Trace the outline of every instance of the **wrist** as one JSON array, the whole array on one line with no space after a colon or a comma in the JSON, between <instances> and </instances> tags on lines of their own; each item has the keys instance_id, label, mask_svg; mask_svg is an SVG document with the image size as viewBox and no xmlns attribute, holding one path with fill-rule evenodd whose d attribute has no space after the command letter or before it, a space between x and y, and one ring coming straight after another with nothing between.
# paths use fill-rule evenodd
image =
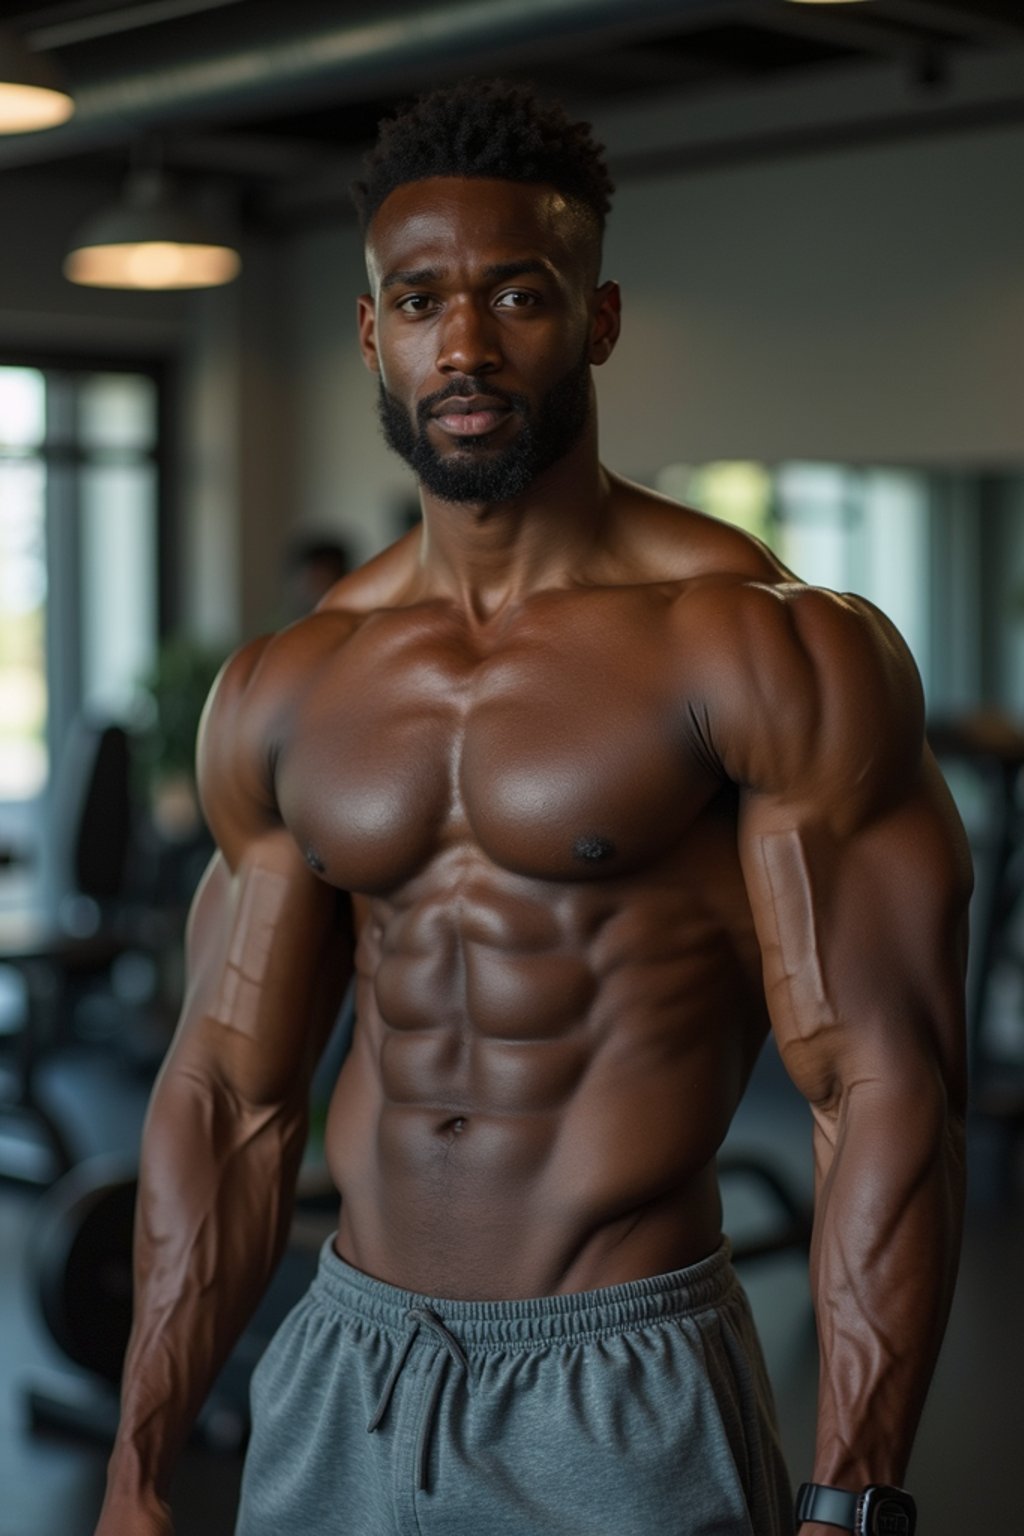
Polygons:
<instances>
[{"instance_id":1,"label":"wrist","mask_svg":"<svg viewBox=\"0 0 1024 1536\"><path fill-rule=\"evenodd\" d=\"M172 1520L169 1505L152 1493L131 1497L107 1491L94 1536L174 1536Z\"/></svg>"},{"instance_id":2,"label":"wrist","mask_svg":"<svg viewBox=\"0 0 1024 1536\"><path fill-rule=\"evenodd\" d=\"M162 1502L157 1478L152 1469L151 1459L142 1455L137 1447L130 1442L119 1440L115 1445L107 1466L106 1489L107 1499L118 1503L142 1505Z\"/></svg>"},{"instance_id":3,"label":"wrist","mask_svg":"<svg viewBox=\"0 0 1024 1536\"><path fill-rule=\"evenodd\" d=\"M854 1536L916 1536L916 1507L913 1499L904 1489L884 1484L869 1484L858 1490L817 1483L804 1483L799 1489L796 1502L797 1530L804 1536L837 1536L837 1532L847 1532Z\"/></svg>"}]
</instances>

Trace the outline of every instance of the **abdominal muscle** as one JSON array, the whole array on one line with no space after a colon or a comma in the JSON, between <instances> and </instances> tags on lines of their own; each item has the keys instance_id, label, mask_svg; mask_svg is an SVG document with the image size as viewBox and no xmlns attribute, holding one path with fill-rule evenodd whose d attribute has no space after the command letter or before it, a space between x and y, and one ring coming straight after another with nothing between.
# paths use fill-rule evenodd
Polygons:
<instances>
[{"instance_id":1,"label":"abdominal muscle","mask_svg":"<svg viewBox=\"0 0 1024 1536\"><path fill-rule=\"evenodd\" d=\"M337 1245L340 1255L361 1270L405 1289L452 1299L506 1299L587 1290L683 1267L712 1253L721 1240L721 1213L713 1158L739 1099L763 1028L740 1016L748 1005L727 945L716 942L675 893L622 904L599 884L574 888L556 901L550 888L532 898L506 888L419 891L405 904L359 903L357 1031L327 1117L327 1158L342 1199Z\"/></svg>"}]
</instances>

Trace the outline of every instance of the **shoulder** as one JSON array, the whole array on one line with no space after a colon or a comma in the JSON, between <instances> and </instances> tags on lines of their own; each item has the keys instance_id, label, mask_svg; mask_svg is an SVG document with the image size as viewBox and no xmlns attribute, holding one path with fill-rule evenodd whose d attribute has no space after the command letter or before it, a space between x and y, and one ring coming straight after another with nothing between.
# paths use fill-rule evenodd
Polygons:
<instances>
[{"instance_id":1,"label":"shoulder","mask_svg":"<svg viewBox=\"0 0 1024 1536\"><path fill-rule=\"evenodd\" d=\"M273 636L263 636L241 647L223 665L208 696L200 722L197 743L197 783L203 812L213 836L233 867L236 845L273 819L274 807L269 753L265 732L268 701L266 686L261 687L266 663L274 644Z\"/></svg>"},{"instance_id":2,"label":"shoulder","mask_svg":"<svg viewBox=\"0 0 1024 1536\"><path fill-rule=\"evenodd\" d=\"M838 814L853 821L877 812L890 797L898 797L919 773L924 747L924 700L916 668L902 637L888 619L864 599L792 582L718 582L695 594L686 627L699 630L701 692L715 753L731 780L762 794L830 800Z\"/></svg>"},{"instance_id":3,"label":"shoulder","mask_svg":"<svg viewBox=\"0 0 1024 1536\"><path fill-rule=\"evenodd\" d=\"M235 651L222 666L205 704L197 738L197 782L203 811L214 837L225 853L230 853L234 832L252 834L278 821L274 781L277 758L291 728L296 703L363 621L361 615L338 608L318 611L279 632L258 637Z\"/></svg>"},{"instance_id":4,"label":"shoulder","mask_svg":"<svg viewBox=\"0 0 1024 1536\"><path fill-rule=\"evenodd\" d=\"M688 588L707 582L763 581L770 583L793 578L761 541L733 526L612 474L610 480L614 517L614 555L645 580L686 583Z\"/></svg>"}]
</instances>

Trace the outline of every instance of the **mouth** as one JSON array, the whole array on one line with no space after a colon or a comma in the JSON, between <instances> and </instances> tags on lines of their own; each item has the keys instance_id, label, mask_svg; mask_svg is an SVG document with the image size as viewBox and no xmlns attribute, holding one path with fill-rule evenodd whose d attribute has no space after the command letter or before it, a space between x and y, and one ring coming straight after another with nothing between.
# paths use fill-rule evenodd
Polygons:
<instances>
[{"instance_id":1,"label":"mouth","mask_svg":"<svg viewBox=\"0 0 1024 1536\"><path fill-rule=\"evenodd\" d=\"M450 398L440 403L431 413L431 417L446 432L454 437L468 438L485 436L498 428L511 414L511 410L505 403L494 397L473 396L466 398L458 397Z\"/></svg>"}]
</instances>

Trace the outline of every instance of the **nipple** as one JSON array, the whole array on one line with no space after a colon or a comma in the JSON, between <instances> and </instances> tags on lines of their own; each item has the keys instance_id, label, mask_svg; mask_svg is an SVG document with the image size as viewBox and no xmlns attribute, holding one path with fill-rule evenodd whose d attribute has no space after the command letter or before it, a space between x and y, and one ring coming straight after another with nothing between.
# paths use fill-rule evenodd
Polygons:
<instances>
[{"instance_id":1,"label":"nipple","mask_svg":"<svg viewBox=\"0 0 1024 1536\"><path fill-rule=\"evenodd\" d=\"M325 869L325 864L318 855L312 848L307 847L305 851L305 857L308 864L318 874L323 873Z\"/></svg>"},{"instance_id":2,"label":"nipple","mask_svg":"<svg viewBox=\"0 0 1024 1536\"><path fill-rule=\"evenodd\" d=\"M604 861L615 855L615 845L609 840L601 836L593 834L588 834L577 839L573 848L573 854L576 859L588 862Z\"/></svg>"}]
</instances>

